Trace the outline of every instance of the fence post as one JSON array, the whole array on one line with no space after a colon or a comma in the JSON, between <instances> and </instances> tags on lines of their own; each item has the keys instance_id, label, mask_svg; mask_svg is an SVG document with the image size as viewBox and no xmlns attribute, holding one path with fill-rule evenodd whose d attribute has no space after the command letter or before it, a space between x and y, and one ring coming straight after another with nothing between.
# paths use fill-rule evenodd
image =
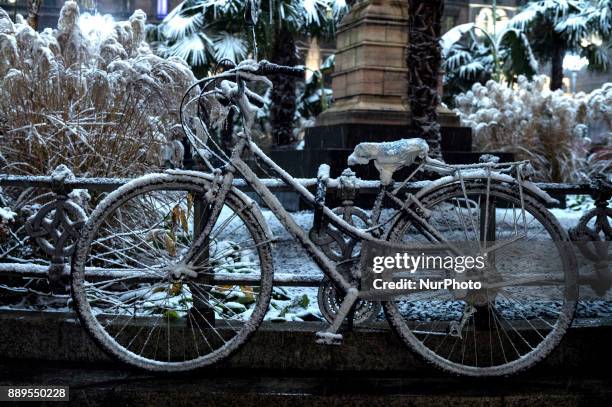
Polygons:
<instances>
[{"instance_id":1,"label":"fence post","mask_svg":"<svg viewBox=\"0 0 612 407\"><path fill-rule=\"evenodd\" d=\"M60 165L53 172L51 176L51 189L54 194L54 199L42 207L26 224L26 232L51 259L51 264L48 270L48 279L51 290L55 293L64 293L68 291L68 275L64 272L66 261L73 253L80 234L80 230L87 219L84 210L77 204L70 200L69 194L73 190L66 185L66 181L74 180L74 175L66 166Z\"/></svg>"}]
</instances>

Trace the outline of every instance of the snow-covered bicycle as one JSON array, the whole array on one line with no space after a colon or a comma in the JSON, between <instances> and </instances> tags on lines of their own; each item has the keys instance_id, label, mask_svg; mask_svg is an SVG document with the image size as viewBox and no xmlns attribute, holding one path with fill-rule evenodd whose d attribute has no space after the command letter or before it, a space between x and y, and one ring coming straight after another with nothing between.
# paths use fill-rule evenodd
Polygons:
<instances>
[{"instance_id":1,"label":"snow-covered bicycle","mask_svg":"<svg viewBox=\"0 0 612 407\"><path fill-rule=\"evenodd\" d=\"M554 200L529 181L529 162L498 163L493 160L473 165L449 165L427 157L428 145L421 139L359 144L348 160L351 165L374 163L381 176L379 193L371 212L347 205L332 210L325 205L325 185L335 182L359 184L347 171L340 180L329 179L329 167L321 166L317 194L312 193L273 162L252 140L252 129L258 109L264 105L263 91L271 85L266 75L304 75L301 68L280 66L264 61L245 61L199 83L186 94L181 110L181 122L194 151L208 171L170 170L137 178L106 196L93 212L82 231L72 263L72 293L80 321L102 349L121 362L153 372L181 372L208 367L228 357L251 337L263 320L271 301L277 301L273 287L273 238L260 207L235 186L239 177L252 189L326 275L319 297L323 315L332 322L325 331L317 332L316 341L325 344L342 343L340 331L346 318L357 320L382 319L374 297L361 287L360 249L365 242L398 247L416 242L449 245L459 241L476 242L481 254L487 254L487 268L479 275L485 286L478 290L422 290L389 297L382 305L386 319L406 345L428 361L449 372L474 376L508 375L532 366L551 352L571 323L576 305L577 287L573 253L565 247L569 237L543 204ZM314 227L309 233L301 228L251 167L254 163L297 192L302 199L314 207ZM440 175L416 194L406 194L404 187L416 173L426 170ZM238 120L240 130L234 137L231 152L220 146L218 134L228 131L228 116ZM397 169L413 166L414 170L402 183L392 181Z\"/></svg>"}]
</instances>

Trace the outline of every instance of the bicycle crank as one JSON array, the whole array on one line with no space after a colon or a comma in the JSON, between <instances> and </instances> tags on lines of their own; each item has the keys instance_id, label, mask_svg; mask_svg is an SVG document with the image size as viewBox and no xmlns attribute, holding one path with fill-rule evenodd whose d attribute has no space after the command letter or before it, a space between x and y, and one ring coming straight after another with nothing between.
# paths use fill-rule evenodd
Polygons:
<instances>
[{"instance_id":1,"label":"bicycle crank","mask_svg":"<svg viewBox=\"0 0 612 407\"><path fill-rule=\"evenodd\" d=\"M329 278L325 277L320 283L317 298L320 311L328 323L332 323L336 318L344 298L344 296L338 291L333 283ZM378 316L381 310L381 306L379 302L374 302L363 300L356 300L353 318L353 324L357 325L372 321Z\"/></svg>"}]
</instances>

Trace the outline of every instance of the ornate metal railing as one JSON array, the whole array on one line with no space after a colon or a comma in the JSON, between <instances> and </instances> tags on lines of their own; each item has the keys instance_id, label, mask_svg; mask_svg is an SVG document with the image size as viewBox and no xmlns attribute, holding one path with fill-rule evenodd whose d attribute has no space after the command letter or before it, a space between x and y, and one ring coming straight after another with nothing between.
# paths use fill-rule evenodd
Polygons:
<instances>
[{"instance_id":1,"label":"ornate metal railing","mask_svg":"<svg viewBox=\"0 0 612 407\"><path fill-rule=\"evenodd\" d=\"M42 278L48 279L52 290L59 292L65 291L70 259L81 227L86 218L85 211L68 196L73 191L79 189L97 193L111 192L131 179L109 178L78 178L70 176L26 176L0 175L0 188L47 190L52 194L40 208L27 221L25 231L31 244L35 244L51 263L44 265L8 261L0 255L0 276ZM609 204L610 196L609 188L604 185L601 179L593 182L570 184L537 183L540 188L557 197L569 194L590 195L595 201L595 207L584 214L578 223L568 231L583 255L594 263L595 274L607 274L608 255L607 242L612 241L612 232L607 218L612 216L612 209ZM311 276L301 276L275 273L275 284L282 286L318 286L320 282L318 278ZM377 194L379 187L379 181L359 181L355 192L359 194ZM289 191L288 187L279 180L267 179L262 181L273 191L278 192ZM415 192L426 186L429 181L417 181L404 184L405 192ZM342 183L340 179L330 179L327 186L328 191L335 191L341 195ZM317 186L317 178L297 180L302 186L314 191ZM235 187L248 192L249 186L242 180L235 180ZM224 276L217 276L219 284L225 283Z\"/></svg>"}]
</instances>

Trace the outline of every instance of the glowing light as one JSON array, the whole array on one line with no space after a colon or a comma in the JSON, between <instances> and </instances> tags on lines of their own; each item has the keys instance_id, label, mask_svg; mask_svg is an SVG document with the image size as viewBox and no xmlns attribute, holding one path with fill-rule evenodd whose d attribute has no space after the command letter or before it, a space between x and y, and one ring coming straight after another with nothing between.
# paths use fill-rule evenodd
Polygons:
<instances>
[{"instance_id":1,"label":"glowing light","mask_svg":"<svg viewBox=\"0 0 612 407\"><path fill-rule=\"evenodd\" d=\"M575 94L576 92L577 73L589 64L587 59L578 55L572 54L568 54L564 57L563 64L563 68L571 72L570 83L570 89L571 93Z\"/></svg>"},{"instance_id":2,"label":"glowing light","mask_svg":"<svg viewBox=\"0 0 612 407\"><path fill-rule=\"evenodd\" d=\"M596 34L591 34L590 36L586 38L582 38L580 42L581 46L585 48L589 46L590 45L594 45L598 47L602 45L603 41L601 37Z\"/></svg>"},{"instance_id":3,"label":"glowing light","mask_svg":"<svg viewBox=\"0 0 612 407\"><path fill-rule=\"evenodd\" d=\"M578 55L571 54L567 54L564 58L563 63L563 68L575 72L582 70L584 67L588 66L589 63L587 59Z\"/></svg>"},{"instance_id":4,"label":"glowing light","mask_svg":"<svg viewBox=\"0 0 612 407\"><path fill-rule=\"evenodd\" d=\"M319 45L316 37L313 37L310 42L306 58L305 66L309 69L306 70L306 78L309 79L312 75L314 71L318 70L321 64L321 54Z\"/></svg>"},{"instance_id":5,"label":"glowing light","mask_svg":"<svg viewBox=\"0 0 612 407\"><path fill-rule=\"evenodd\" d=\"M157 17L162 20L168 13L168 1L166 0L157 0L157 5L156 9L157 13Z\"/></svg>"}]
</instances>

